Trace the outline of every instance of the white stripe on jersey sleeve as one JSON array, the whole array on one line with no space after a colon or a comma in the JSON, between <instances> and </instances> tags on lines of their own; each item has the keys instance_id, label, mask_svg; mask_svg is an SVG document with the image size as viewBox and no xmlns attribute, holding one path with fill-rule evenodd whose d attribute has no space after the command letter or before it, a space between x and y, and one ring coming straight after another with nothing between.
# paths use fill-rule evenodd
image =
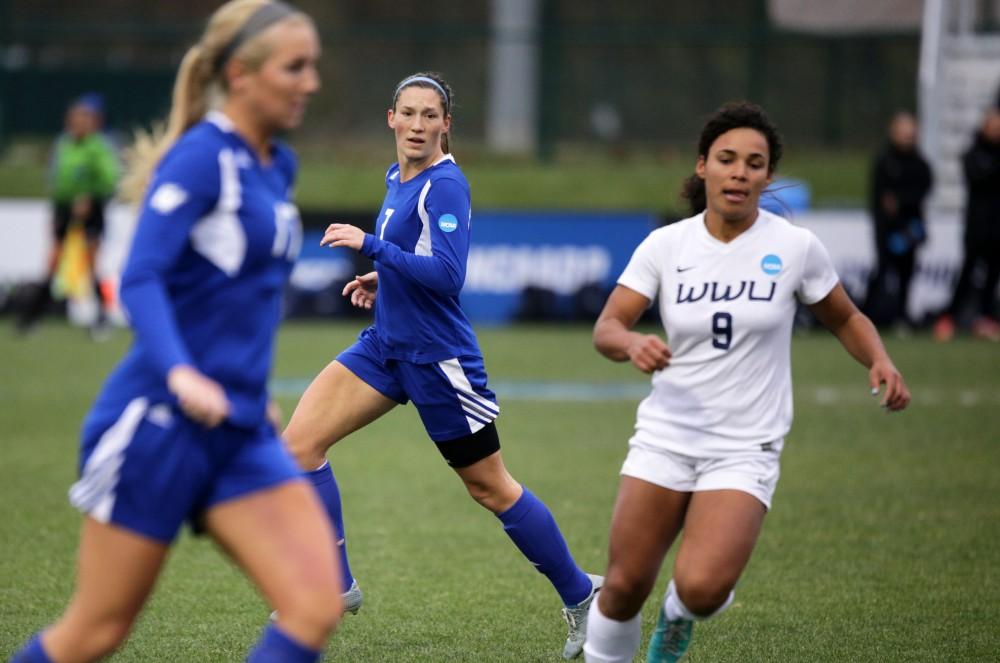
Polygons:
<instances>
[{"instance_id":1,"label":"white stripe on jersey sleeve","mask_svg":"<svg viewBox=\"0 0 1000 663\"><path fill-rule=\"evenodd\" d=\"M429 217L425 204L426 197L432 185L431 179L428 179L421 191L418 202L417 211L422 224L421 234L414 251L415 255L419 255L428 256L432 255L431 231Z\"/></svg>"},{"instance_id":2,"label":"white stripe on jersey sleeve","mask_svg":"<svg viewBox=\"0 0 1000 663\"><path fill-rule=\"evenodd\" d=\"M216 208L197 222L190 233L193 249L230 277L235 276L239 271L246 256L247 238L237 215L241 202L242 193L235 156L231 150L225 148L219 152L220 180L220 193Z\"/></svg>"}]
</instances>

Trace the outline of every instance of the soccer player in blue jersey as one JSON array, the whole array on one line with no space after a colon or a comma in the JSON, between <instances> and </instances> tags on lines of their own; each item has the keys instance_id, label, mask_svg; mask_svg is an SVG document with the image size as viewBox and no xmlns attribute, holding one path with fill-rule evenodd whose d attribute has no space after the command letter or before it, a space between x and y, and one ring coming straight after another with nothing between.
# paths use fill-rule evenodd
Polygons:
<instances>
[{"instance_id":1,"label":"soccer player in blue jersey","mask_svg":"<svg viewBox=\"0 0 1000 663\"><path fill-rule=\"evenodd\" d=\"M683 529L671 579L646 656L649 663L673 663L685 655L695 621L717 616L733 602L733 590L753 550L778 481L780 453L792 419L790 339L797 302L802 301L867 370L873 397L884 384L882 406L893 412L906 408L910 394L871 322L852 303L838 279L827 252L812 233L760 208L758 202L780 159L782 147L778 131L758 105L727 104L710 117L700 136L695 172L684 189L694 216L652 232L637 248L595 325L594 340L599 353L615 361L629 361L639 370L652 376L652 393L640 404L612 518L607 583L591 607L584 653L588 663L631 663L641 640L641 607L652 589L668 549ZM659 336L633 330L642 313L657 299L669 345Z\"/></svg>"},{"instance_id":2,"label":"soccer player in blue jersey","mask_svg":"<svg viewBox=\"0 0 1000 663\"><path fill-rule=\"evenodd\" d=\"M287 4L262 0L234 0L216 10L198 44L188 50L178 73L167 132L159 142L141 144L130 182L144 196L134 242L122 277L121 296L136 335L132 348L106 382L83 426L79 478L70 491L71 502L84 513L76 590L65 613L12 657L15 663L76 663L101 659L122 643L151 591L179 528L188 520L210 534L255 583L282 618L268 626L247 661L313 663L343 612L333 535L320 502L280 440L268 416L267 381L284 286L301 241L298 213L289 198L296 174L296 158L273 135L299 125L308 97L318 89L319 41L312 20Z\"/></svg>"},{"instance_id":3,"label":"soccer player in blue jersey","mask_svg":"<svg viewBox=\"0 0 1000 663\"><path fill-rule=\"evenodd\" d=\"M469 185L448 149L453 97L448 84L436 73L420 73L406 78L395 87L387 124L394 131L398 161L386 173L387 193L372 235L348 224L330 224L322 240L323 245L349 247L375 260L376 271L348 283L344 290L354 305L375 310L375 322L317 376L301 399L284 434L290 448L319 491L338 533L343 586L352 588L344 598L348 610L357 610L362 597L348 565L339 490L325 454L335 442L412 399L430 436L445 459L463 481L473 499L496 515L519 550L551 581L563 601L569 632L563 654L567 659L578 655L582 648L587 610L602 580L578 569L549 509L527 489L514 480L503 464L495 421L500 411L496 397L488 387L481 351L471 325L460 308L459 295L465 278L472 220Z\"/></svg>"}]
</instances>

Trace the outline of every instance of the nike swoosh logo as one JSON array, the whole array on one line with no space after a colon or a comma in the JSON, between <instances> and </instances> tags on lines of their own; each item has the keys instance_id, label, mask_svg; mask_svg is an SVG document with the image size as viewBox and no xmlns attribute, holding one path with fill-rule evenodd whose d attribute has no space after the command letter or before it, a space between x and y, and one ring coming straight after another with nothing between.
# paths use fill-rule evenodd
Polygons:
<instances>
[{"instance_id":1,"label":"nike swoosh logo","mask_svg":"<svg viewBox=\"0 0 1000 663\"><path fill-rule=\"evenodd\" d=\"M688 271L695 268L697 266L692 266L681 268L683 267L677 266L675 270L679 273L683 272Z\"/></svg>"}]
</instances>

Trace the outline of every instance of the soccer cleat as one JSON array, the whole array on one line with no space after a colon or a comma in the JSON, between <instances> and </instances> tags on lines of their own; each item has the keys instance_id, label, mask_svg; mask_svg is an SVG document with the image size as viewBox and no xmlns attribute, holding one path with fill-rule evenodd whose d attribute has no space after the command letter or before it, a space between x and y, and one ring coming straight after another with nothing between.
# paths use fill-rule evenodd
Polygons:
<instances>
[{"instance_id":1,"label":"soccer cleat","mask_svg":"<svg viewBox=\"0 0 1000 663\"><path fill-rule=\"evenodd\" d=\"M92 341L100 343L105 342L111 339L112 333L111 326L106 322L100 321L89 327L89 335Z\"/></svg>"},{"instance_id":2,"label":"soccer cleat","mask_svg":"<svg viewBox=\"0 0 1000 663\"><path fill-rule=\"evenodd\" d=\"M955 322L951 315L947 314L943 314L937 320L933 328L933 337L936 342L946 342L951 341L955 334Z\"/></svg>"},{"instance_id":3,"label":"soccer cleat","mask_svg":"<svg viewBox=\"0 0 1000 663\"><path fill-rule=\"evenodd\" d=\"M603 585L603 576L588 574L592 584L592 589L588 597L574 607L566 607L562 609L562 615L568 626L568 632L563 652L563 658L568 660L578 657L582 651L586 636L586 629L588 613L591 604Z\"/></svg>"},{"instance_id":4,"label":"soccer cleat","mask_svg":"<svg viewBox=\"0 0 1000 663\"><path fill-rule=\"evenodd\" d=\"M993 342L1000 342L1000 323L990 317L984 316L979 316L972 322L971 329L972 335L976 338Z\"/></svg>"},{"instance_id":5,"label":"soccer cleat","mask_svg":"<svg viewBox=\"0 0 1000 663\"><path fill-rule=\"evenodd\" d=\"M355 579L348 591L343 593L342 596L344 607L344 611L353 614L357 614L363 603L363 593Z\"/></svg>"},{"instance_id":6,"label":"soccer cleat","mask_svg":"<svg viewBox=\"0 0 1000 663\"><path fill-rule=\"evenodd\" d=\"M661 606L656 626L652 635L647 653L647 663L675 663L682 658L690 643L693 629L693 621L682 618L674 620L667 620L663 607Z\"/></svg>"},{"instance_id":7,"label":"soccer cleat","mask_svg":"<svg viewBox=\"0 0 1000 663\"><path fill-rule=\"evenodd\" d=\"M356 615L362 606L364 597L363 593L355 579L352 583L351 588L346 592L342 593L344 612L349 612ZM278 617L277 611L271 611L270 618L271 621L277 621Z\"/></svg>"}]
</instances>

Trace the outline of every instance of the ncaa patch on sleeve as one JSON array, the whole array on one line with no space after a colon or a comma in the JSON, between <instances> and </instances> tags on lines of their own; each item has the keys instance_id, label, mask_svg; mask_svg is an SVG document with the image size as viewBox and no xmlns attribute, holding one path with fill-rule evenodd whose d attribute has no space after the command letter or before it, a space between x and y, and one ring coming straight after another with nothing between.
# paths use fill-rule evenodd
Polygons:
<instances>
[{"instance_id":1,"label":"ncaa patch on sleeve","mask_svg":"<svg viewBox=\"0 0 1000 663\"><path fill-rule=\"evenodd\" d=\"M458 226L457 218L451 213L445 214L438 218L438 223L439 227L443 232L448 233L455 231Z\"/></svg>"},{"instance_id":2,"label":"ncaa patch on sleeve","mask_svg":"<svg viewBox=\"0 0 1000 663\"><path fill-rule=\"evenodd\" d=\"M183 188L173 182L168 182L160 185L150 198L149 203L150 207L161 214L166 215L174 211L188 199L188 193Z\"/></svg>"}]
</instances>

